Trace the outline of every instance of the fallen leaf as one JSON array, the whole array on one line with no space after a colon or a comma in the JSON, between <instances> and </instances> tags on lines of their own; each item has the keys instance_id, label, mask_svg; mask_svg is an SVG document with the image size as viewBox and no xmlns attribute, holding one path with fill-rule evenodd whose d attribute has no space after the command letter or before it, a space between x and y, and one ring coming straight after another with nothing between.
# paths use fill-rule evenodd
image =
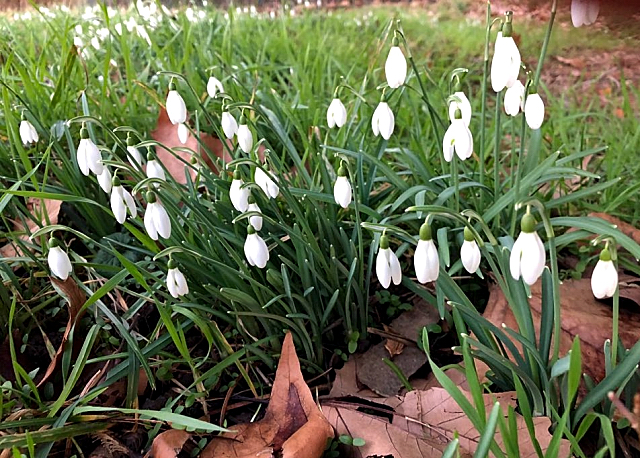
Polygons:
<instances>
[{"instance_id":1,"label":"fallen leaf","mask_svg":"<svg viewBox=\"0 0 640 458\"><path fill-rule=\"evenodd\" d=\"M59 280L54 277L50 277L50 280L55 289L66 299L68 305L69 317L61 342L55 355L42 378L36 386L41 387L51 376L60 362L66 345L69 339L70 334L84 314L82 307L86 301L86 295L79 287L73 278L70 277L63 281ZM74 343L81 343L77 338Z\"/></svg>"},{"instance_id":2,"label":"fallen leaf","mask_svg":"<svg viewBox=\"0 0 640 458\"><path fill-rule=\"evenodd\" d=\"M603 379L605 374L604 355L602 350L605 340L610 339L612 334L612 311L611 306L594 298L591 290L589 277L578 280L566 280L560 285L561 313L560 353L564 355L570 350L574 337L579 336L581 343L583 370L597 382ZM483 316L499 328L504 323L511 329L518 330L514 316L502 291L494 285L490 291L489 301ZM640 339L640 315L621 309L619 323L619 338L628 349ZM541 314L541 282L537 282L531 289L530 307L533 315L535 331L539 333Z\"/></svg>"},{"instance_id":3,"label":"fallen leaf","mask_svg":"<svg viewBox=\"0 0 640 458\"><path fill-rule=\"evenodd\" d=\"M178 136L178 126L171 123L164 107L161 107L156 129L151 134L152 138L166 147L156 147L157 158L164 166L177 183L186 184L186 178L185 171L188 171L192 179L195 178L196 172L193 168L187 166L191 158L194 153L198 154L203 158L205 163L213 170L217 170L211 157L205 152L201 152L202 148L198 141L191 132L185 145L181 142ZM205 133L200 133L200 139L211 153L216 157L222 159L225 163L229 162L231 158L225 148L221 140ZM170 152L167 148L172 149Z\"/></svg>"},{"instance_id":4,"label":"fallen leaf","mask_svg":"<svg viewBox=\"0 0 640 458\"><path fill-rule=\"evenodd\" d=\"M333 430L316 405L309 389L303 379L291 334L287 333L282 348L281 357L276 373L270 401L263 419L257 422L230 427L233 431L214 438L200 455L201 458L269 458L277 455L283 458L319 458L323 455L327 440L335 435Z\"/></svg>"},{"instance_id":5,"label":"fallen leaf","mask_svg":"<svg viewBox=\"0 0 640 458\"><path fill-rule=\"evenodd\" d=\"M52 225L57 224L62 201L58 200L29 198L26 206L29 213L37 219L40 218L40 223L29 219L26 220L26 228L22 221L14 221L14 231L18 233L25 233L17 237L24 242L30 242L30 235L40 227L51 224ZM24 256L21 248L13 242L10 242L0 248L0 256L5 257L9 257ZM40 240L34 240L36 243Z\"/></svg>"},{"instance_id":6,"label":"fallen leaf","mask_svg":"<svg viewBox=\"0 0 640 458\"><path fill-rule=\"evenodd\" d=\"M640 230L632 225L606 213L598 212L592 212L587 216L600 218L613 224L624 234L633 239L636 243L640 244Z\"/></svg>"},{"instance_id":7,"label":"fallen leaf","mask_svg":"<svg viewBox=\"0 0 640 458\"><path fill-rule=\"evenodd\" d=\"M388 352L390 357L394 357L402 353L403 349L405 348L405 344L391 338L387 338L385 342L385 348ZM383 328L385 332L390 332L390 327L383 324Z\"/></svg>"},{"instance_id":8,"label":"fallen leaf","mask_svg":"<svg viewBox=\"0 0 640 458\"><path fill-rule=\"evenodd\" d=\"M348 435L354 438L364 439L364 445L360 447L350 447L340 456L359 458L379 456L387 456L395 458L440 458L447 445L444 441L435 441L427 437L423 437L422 433L416 435L395 425L395 418L392 424L382 416L375 416L361 412L353 405L344 404L341 408L340 403L327 401L323 406L323 411L329 421L334 427L339 435ZM461 457L471 457L467 451L461 450Z\"/></svg>"},{"instance_id":9,"label":"fallen leaf","mask_svg":"<svg viewBox=\"0 0 640 458\"><path fill-rule=\"evenodd\" d=\"M176 458L191 438L191 434L183 430L177 430L173 429L164 432L156 436L153 442L151 450L151 457L156 458Z\"/></svg>"}]
</instances>

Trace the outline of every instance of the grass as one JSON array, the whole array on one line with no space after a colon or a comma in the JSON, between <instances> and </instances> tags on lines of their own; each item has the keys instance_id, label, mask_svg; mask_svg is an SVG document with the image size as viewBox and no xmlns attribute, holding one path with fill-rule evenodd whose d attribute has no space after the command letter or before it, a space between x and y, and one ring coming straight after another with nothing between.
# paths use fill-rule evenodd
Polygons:
<instances>
[{"instance_id":1,"label":"grass","mask_svg":"<svg viewBox=\"0 0 640 458\"><path fill-rule=\"evenodd\" d=\"M636 117L637 88L623 84L606 105L573 87L545 86L542 71L542 91L548 115L542 131L526 133L520 146L521 118L495 120L495 96L488 96L485 143L476 142L476 154L485 153L487 169L481 171L477 158L451 167L441 159L441 141L452 69L470 68L463 87L472 102L476 129L479 124L485 26L482 14L464 16L458 7L448 3L433 11L395 7L374 7L347 11L287 13L274 17L207 10L199 20L189 20L198 10L154 13L150 22L143 12L100 9L69 14L53 10L26 21L0 16L1 44L0 179L5 190L0 201L6 238L20 244L24 254L1 261L3 338L12 345L16 363L6 374L0 413L4 420L19 408L32 408L29 423L6 423L4 446L35 450L31 455L46 456L57 441L104 429L103 417L91 417L117 381L127 388L118 401L119 415L107 418L124 429L131 413L200 430L216 429L195 421L211 407L202 400L222 396L236 384L255 396L268 391L264 374L273 372L283 330L291 328L307 375L322 374L345 349L353 353L369 326L377 324L369 299L379 287L371 275L381 230L388 229L405 272L412 269L409 260L418 230L427 212L449 219L436 222L442 274L435 291L421 288L405 276L402 284L435 306L462 335L465 319L484 348L503 337L497 330L482 329L471 299L450 279L463 269L454 253L462 238L459 210L473 208L497 241L484 256L514 305L521 307L523 329L527 328L526 291L506 274L504 248L517 236L515 203L533 196L543 201L556 227L574 226L599 235L611 229L578 217L596 209L619 215L634 225L638 220L637 162L628 160L640 145ZM143 148L155 145L151 137L172 75L192 114L190 127L220 136L220 100L206 97L206 83L210 73L222 79L236 117L244 109L252 129L268 149L265 169L280 178L282 196L274 201L254 190L266 223L261 233L272 251L267 270L250 269L243 258L246 218L233 210L228 197L230 170L237 166L247 182L261 160L232 150L233 162L214 171L200 170L199 182L161 184L157 192L172 218L173 236L159 245L147 237L140 217L118 226L95 179L82 176L75 160L80 125L85 122L110 167L119 171L125 186L142 196L151 182L123 161L126 132L131 132ZM38 389L34 384L55 349L65 304L47 279L46 240L52 232L65 241L75 266L74 280L87 293L86 316L76 325L87 338L76 352L67 347L55 378ZM370 117L380 98L384 61L393 30L392 18L399 18L420 75L389 95L397 129L388 143L370 135ZM512 390L531 380L539 411L577 428L572 393L565 406L547 386L557 381L546 363L538 367L531 355L522 382L504 365L495 369L506 376L495 385ZM621 42L616 35L558 26L549 45L548 58L579 54L587 42L591 52L607 51ZM30 240L20 240L12 221L41 221L27 209L27 198L64 200L59 225L43 225ZM545 30L538 22L515 18L524 63L535 69ZM347 160L355 198L349 210L341 211L333 204L332 187L338 160ZM167 260L173 257L187 277L191 292L183 301L172 301L164 286ZM340 131L326 129L326 109L338 84L349 114L347 123ZM22 111L42 136L36 148L24 148L17 133ZM163 398L136 394L142 376L156 392L181 387L180 392ZM621 382L639 351L619 356L622 368L609 379ZM106 375L85 394L78 389L104 364ZM445 298L461 304L460 317L445 311ZM163 401L155 408L137 412L141 399ZM558 236L558 247L568 245L578 238L570 233ZM638 246L609 232L634 255ZM567 179L581 177L577 191L567 190ZM73 439L73 448L86 451L84 439ZM583 157L594 154L587 170L580 170ZM631 256L619 262L638 273ZM157 422L145 439L148 443L161 426ZM132 17L138 23L130 32L124 22ZM73 43L76 35L84 42L78 53ZM98 35L105 37L96 48L89 43ZM588 401L599 407L602 398L593 395ZM514 169L522 180L516 190ZM484 349L473 356L490 358ZM572 362L571 377L580 372Z\"/></svg>"}]
</instances>

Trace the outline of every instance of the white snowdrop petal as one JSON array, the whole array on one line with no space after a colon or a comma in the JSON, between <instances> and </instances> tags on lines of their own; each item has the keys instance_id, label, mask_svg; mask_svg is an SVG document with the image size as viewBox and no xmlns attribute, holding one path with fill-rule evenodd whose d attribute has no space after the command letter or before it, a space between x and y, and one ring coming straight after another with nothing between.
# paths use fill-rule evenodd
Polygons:
<instances>
[{"instance_id":1,"label":"white snowdrop petal","mask_svg":"<svg viewBox=\"0 0 640 458\"><path fill-rule=\"evenodd\" d=\"M166 104L166 108L167 114L172 124L180 124L185 122L187 114L186 106L184 100L180 94L175 90L170 90L167 97Z\"/></svg>"},{"instance_id":2,"label":"white snowdrop petal","mask_svg":"<svg viewBox=\"0 0 640 458\"><path fill-rule=\"evenodd\" d=\"M524 233L521 232L512 247L510 257L510 271L512 276L515 280L519 280L521 275L521 269L522 247L524 242L523 237Z\"/></svg>"},{"instance_id":3,"label":"white snowdrop petal","mask_svg":"<svg viewBox=\"0 0 640 458\"><path fill-rule=\"evenodd\" d=\"M449 118L452 123L455 119L455 115L456 109L460 109L462 119L467 127L469 126L472 114L472 110L470 102L466 95L462 91L457 91L453 95L460 99L460 102L453 101L449 105Z\"/></svg>"},{"instance_id":4,"label":"white snowdrop petal","mask_svg":"<svg viewBox=\"0 0 640 458\"><path fill-rule=\"evenodd\" d=\"M526 99L525 104L525 115L526 121L528 125L532 130L536 130L540 128L543 122L544 118L545 110L543 101L538 93L534 93L529 95Z\"/></svg>"},{"instance_id":5,"label":"white snowdrop petal","mask_svg":"<svg viewBox=\"0 0 640 458\"><path fill-rule=\"evenodd\" d=\"M599 8L600 4L599 0L586 0L587 4L587 8L586 15L584 20L584 24L587 25L593 24L597 19L599 12Z\"/></svg>"},{"instance_id":6,"label":"white snowdrop petal","mask_svg":"<svg viewBox=\"0 0 640 458\"><path fill-rule=\"evenodd\" d=\"M147 233L152 240L158 240L158 231L157 231L154 219L154 209L155 203L149 203L147 206L144 217L144 223L145 229Z\"/></svg>"},{"instance_id":7,"label":"white snowdrop petal","mask_svg":"<svg viewBox=\"0 0 640 458\"><path fill-rule=\"evenodd\" d=\"M521 274L524 282L529 285L533 285L538 279L544 269L546 258L546 253L543 245L536 231L531 233L522 233L523 237L523 241L521 263Z\"/></svg>"},{"instance_id":8,"label":"white snowdrop petal","mask_svg":"<svg viewBox=\"0 0 640 458\"><path fill-rule=\"evenodd\" d=\"M520 81L516 81L516 83L505 91L504 102L504 108L506 113L511 116L515 116L519 113L524 97L525 87Z\"/></svg>"},{"instance_id":9,"label":"white snowdrop petal","mask_svg":"<svg viewBox=\"0 0 640 458\"><path fill-rule=\"evenodd\" d=\"M180 123L177 128L177 132L179 140L182 144L186 144L188 140L190 133L188 128L185 123Z\"/></svg>"},{"instance_id":10,"label":"white snowdrop petal","mask_svg":"<svg viewBox=\"0 0 640 458\"><path fill-rule=\"evenodd\" d=\"M391 282L391 270L388 258L389 258L388 253L389 249L379 249L376 259L376 275L382 287L386 289L388 288Z\"/></svg>"},{"instance_id":11,"label":"white snowdrop petal","mask_svg":"<svg viewBox=\"0 0 640 458\"><path fill-rule=\"evenodd\" d=\"M177 285L175 277L175 270L177 269L169 269L167 275L167 288L169 291L172 297L177 298L179 297L179 294Z\"/></svg>"},{"instance_id":12,"label":"white snowdrop petal","mask_svg":"<svg viewBox=\"0 0 640 458\"><path fill-rule=\"evenodd\" d=\"M154 218L154 223L158 234L164 238L167 239L171 236L171 225L169 216L164 207L159 203L157 202L153 204L154 206L153 214Z\"/></svg>"},{"instance_id":13,"label":"white snowdrop petal","mask_svg":"<svg viewBox=\"0 0 640 458\"><path fill-rule=\"evenodd\" d=\"M339 176L336 181L334 185L334 199L337 204L344 208L348 208L352 198L352 188L346 176Z\"/></svg>"},{"instance_id":14,"label":"white snowdrop petal","mask_svg":"<svg viewBox=\"0 0 640 458\"><path fill-rule=\"evenodd\" d=\"M225 135L228 139L232 139L235 134L237 133L238 129L238 125L236 119L228 112L223 112L221 119L221 124L223 131Z\"/></svg>"},{"instance_id":15,"label":"white snowdrop petal","mask_svg":"<svg viewBox=\"0 0 640 458\"><path fill-rule=\"evenodd\" d=\"M115 218L117 222L121 224L125 222L126 216L126 209L124 201L122 194L123 189L122 186L114 186L111 193L110 200L111 208Z\"/></svg>"},{"instance_id":16,"label":"white snowdrop petal","mask_svg":"<svg viewBox=\"0 0 640 458\"><path fill-rule=\"evenodd\" d=\"M256 267L261 268L265 267L269 259L269 251L267 246L264 240L257 234L253 234L255 247L254 259Z\"/></svg>"},{"instance_id":17,"label":"white snowdrop petal","mask_svg":"<svg viewBox=\"0 0 640 458\"><path fill-rule=\"evenodd\" d=\"M71 264L67 254L61 247L58 246L50 248L47 259L49 267L53 275L63 280L67 279L72 270Z\"/></svg>"},{"instance_id":18,"label":"white snowdrop petal","mask_svg":"<svg viewBox=\"0 0 640 458\"><path fill-rule=\"evenodd\" d=\"M166 181L166 176L164 170L158 161L154 159L155 160L148 161L147 164L146 173L148 178L156 178L161 180ZM157 187L160 185L156 183L155 186Z\"/></svg>"},{"instance_id":19,"label":"white snowdrop petal","mask_svg":"<svg viewBox=\"0 0 640 458\"><path fill-rule=\"evenodd\" d=\"M245 212L248 208L248 204L249 190L242 187L244 184L243 180L237 179L233 179L230 188L229 196L233 206L237 211L241 212Z\"/></svg>"},{"instance_id":20,"label":"white snowdrop petal","mask_svg":"<svg viewBox=\"0 0 640 458\"><path fill-rule=\"evenodd\" d=\"M247 237L244 244L244 250L245 256L250 266L255 266L255 263L253 259L254 247L252 242L253 240L250 233Z\"/></svg>"},{"instance_id":21,"label":"white snowdrop petal","mask_svg":"<svg viewBox=\"0 0 640 458\"><path fill-rule=\"evenodd\" d=\"M394 252L390 252L389 258L390 270L391 277L394 285L399 285L402 279L402 275L401 268L398 258Z\"/></svg>"},{"instance_id":22,"label":"white snowdrop petal","mask_svg":"<svg viewBox=\"0 0 640 458\"><path fill-rule=\"evenodd\" d=\"M135 170L141 170L142 162L143 164L142 156L138 148L131 146L127 146L128 157L128 161Z\"/></svg>"},{"instance_id":23,"label":"white snowdrop petal","mask_svg":"<svg viewBox=\"0 0 640 458\"><path fill-rule=\"evenodd\" d=\"M134 200L133 197L129 191L123 188L122 195L127 208L128 208L130 214L132 218L135 218L137 214L137 208Z\"/></svg>"},{"instance_id":24,"label":"white snowdrop petal","mask_svg":"<svg viewBox=\"0 0 640 458\"><path fill-rule=\"evenodd\" d=\"M481 258L481 254L478 246L475 241L469 241L465 240L462 245L461 250L460 257L463 265L466 270L471 274L475 273L478 269L480 264Z\"/></svg>"},{"instance_id":25,"label":"white snowdrop petal","mask_svg":"<svg viewBox=\"0 0 640 458\"><path fill-rule=\"evenodd\" d=\"M439 275L439 257L437 249L433 240L424 241L426 246L427 263L427 267L428 281L436 281Z\"/></svg>"},{"instance_id":26,"label":"white snowdrop petal","mask_svg":"<svg viewBox=\"0 0 640 458\"><path fill-rule=\"evenodd\" d=\"M253 144L253 135L251 131L247 125L243 124L239 126L237 131L238 143L240 147L244 152L248 154L251 152Z\"/></svg>"},{"instance_id":27,"label":"white snowdrop petal","mask_svg":"<svg viewBox=\"0 0 640 458\"><path fill-rule=\"evenodd\" d=\"M587 8L588 0L572 0L571 5L571 17L574 27L579 27L587 23L585 21L587 18Z\"/></svg>"},{"instance_id":28,"label":"white snowdrop petal","mask_svg":"<svg viewBox=\"0 0 640 458\"><path fill-rule=\"evenodd\" d=\"M105 193L110 194L112 187L112 176L110 170L106 167L104 167L103 172L97 176L98 183Z\"/></svg>"},{"instance_id":29,"label":"white snowdrop petal","mask_svg":"<svg viewBox=\"0 0 640 458\"><path fill-rule=\"evenodd\" d=\"M249 221L256 231L260 231L262 227L263 223L263 219L262 216L258 215L254 215L249 218ZM256 203L253 203L248 205L247 211L261 213L261 209L259 207Z\"/></svg>"},{"instance_id":30,"label":"white snowdrop petal","mask_svg":"<svg viewBox=\"0 0 640 458\"><path fill-rule=\"evenodd\" d=\"M455 139L454 134L455 136L455 128L453 122L447 129L443 138L443 152L444 158L446 162L450 162L452 160L455 148L454 147Z\"/></svg>"},{"instance_id":31,"label":"white snowdrop petal","mask_svg":"<svg viewBox=\"0 0 640 458\"><path fill-rule=\"evenodd\" d=\"M456 153L461 160L465 160L471 156L473 152L473 139L470 131L462 119L456 119L452 125L454 125L454 148Z\"/></svg>"},{"instance_id":32,"label":"white snowdrop petal","mask_svg":"<svg viewBox=\"0 0 640 458\"><path fill-rule=\"evenodd\" d=\"M188 284L184 275L180 270L176 268L175 271L175 282L177 287L177 291L180 296L188 294L189 291Z\"/></svg>"},{"instance_id":33,"label":"white snowdrop petal","mask_svg":"<svg viewBox=\"0 0 640 458\"><path fill-rule=\"evenodd\" d=\"M217 94L218 93L223 93L224 91L222 84L218 79L214 77L210 77L207 84L207 90L209 97L214 98Z\"/></svg>"},{"instance_id":34,"label":"white snowdrop petal","mask_svg":"<svg viewBox=\"0 0 640 458\"><path fill-rule=\"evenodd\" d=\"M394 130L395 122L394 115L387 103L384 103L378 122L380 135L386 140L389 140Z\"/></svg>"},{"instance_id":35,"label":"white snowdrop petal","mask_svg":"<svg viewBox=\"0 0 640 458\"><path fill-rule=\"evenodd\" d=\"M401 49L397 46L392 46L389 52L385 65L385 74L389 87L394 88L400 87L405 81L407 73L407 62Z\"/></svg>"}]
</instances>

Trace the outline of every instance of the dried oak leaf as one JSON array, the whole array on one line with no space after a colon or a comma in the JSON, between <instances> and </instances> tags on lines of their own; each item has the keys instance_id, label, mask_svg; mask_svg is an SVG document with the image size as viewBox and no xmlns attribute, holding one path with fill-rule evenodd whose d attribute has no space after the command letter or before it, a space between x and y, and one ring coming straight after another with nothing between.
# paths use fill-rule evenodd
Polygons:
<instances>
[{"instance_id":1,"label":"dried oak leaf","mask_svg":"<svg viewBox=\"0 0 640 458\"><path fill-rule=\"evenodd\" d=\"M186 184L186 176L185 172L188 171L192 179L195 178L196 173L193 168L187 166L194 152L202 157L204 161L212 170L216 170L211 157L204 151L195 136L191 132L186 144L182 144L178 136L178 126L171 123L164 107L161 107L156 129L151 134L152 138L166 147L156 147L157 158L164 166L177 183ZM221 159L227 164L231 159L221 140L205 133L200 133L200 141L204 144L211 154Z\"/></svg>"},{"instance_id":2,"label":"dried oak leaf","mask_svg":"<svg viewBox=\"0 0 640 458\"><path fill-rule=\"evenodd\" d=\"M14 221L14 231L20 233L25 233L17 237L24 242L30 242L29 236L40 227L51 224L52 225L57 224L62 201L58 200L29 198L26 206L29 211L36 219L40 219L39 223L30 219L26 220L26 227L22 221ZM11 257L22 256L23 253L20 247L12 242L10 242L0 248L0 256L4 258ZM33 240L36 242L39 240Z\"/></svg>"},{"instance_id":3,"label":"dried oak leaf","mask_svg":"<svg viewBox=\"0 0 640 458\"><path fill-rule=\"evenodd\" d=\"M602 351L605 340L612 336L612 311L611 306L594 298L590 285L590 278L564 281L560 286L561 333L560 340L560 352L565 355L570 349L575 336L579 336L581 343L583 370L597 382L603 379L605 375L604 355ZM511 329L518 330L514 316L502 291L494 285L490 291L490 297L483 316L499 328L504 323ZM619 334L621 342L628 348L640 340L640 315L621 309L619 323ZM539 334L541 314L541 282L537 282L531 289L530 307L532 312L535 330Z\"/></svg>"},{"instance_id":4,"label":"dried oak leaf","mask_svg":"<svg viewBox=\"0 0 640 458\"><path fill-rule=\"evenodd\" d=\"M70 334L82 317L84 313L82 307L86 301L86 295L79 287L75 280L71 276L63 281L59 280L54 277L50 277L51 282L60 295L66 299L68 306L69 316L62 340L54 356L41 380L38 382L38 387L42 386L52 375L61 361L64 349L69 339ZM75 339L76 344L80 344L80 340Z\"/></svg>"},{"instance_id":5,"label":"dried oak leaf","mask_svg":"<svg viewBox=\"0 0 640 458\"><path fill-rule=\"evenodd\" d=\"M156 436L153 442L150 454L151 458L176 458L191 438L191 434L183 430L177 430L173 429L164 432Z\"/></svg>"},{"instance_id":6,"label":"dried oak leaf","mask_svg":"<svg viewBox=\"0 0 640 458\"><path fill-rule=\"evenodd\" d=\"M283 458L320 458L323 454L327 439L334 436L333 430L316 405L309 389L303 379L291 334L287 333L284 341L280 360L277 370L269 404L263 419L254 423L231 426L232 431L212 440L199 457L204 458L254 458L258 456L265 458L273 457L276 453Z\"/></svg>"}]
</instances>

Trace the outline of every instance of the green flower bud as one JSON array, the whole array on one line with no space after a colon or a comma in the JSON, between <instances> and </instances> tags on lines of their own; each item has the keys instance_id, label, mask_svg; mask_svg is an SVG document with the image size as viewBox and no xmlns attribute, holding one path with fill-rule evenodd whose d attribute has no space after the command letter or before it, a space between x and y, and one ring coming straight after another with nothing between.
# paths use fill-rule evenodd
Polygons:
<instances>
[{"instance_id":1,"label":"green flower bud","mask_svg":"<svg viewBox=\"0 0 640 458\"><path fill-rule=\"evenodd\" d=\"M384 235L382 235L380 239L380 249L388 249L390 245L389 244L389 240L388 236Z\"/></svg>"},{"instance_id":2,"label":"green flower bud","mask_svg":"<svg viewBox=\"0 0 640 458\"><path fill-rule=\"evenodd\" d=\"M178 267L177 263L171 258L170 258L167 264L168 269L173 269Z\"/></svg>"},{"instance_id":3,"label":"green flower bud","mask_svg":"<svg viewBox=\"0 0 640 458\"><path fill-rule=\"evenodd\" d=\"M86 127L84 126L83 126L80 131L81 140L82 139L88 139L89 137L89 133Z\"/></svg>"},{"instance_id":4,"label":"green flower bud","mask_svg":"<svg viewBox=\"0 0 640 458\"><path fill-rule=\"evenodd\" d=\"M337 175L340 177L346 177L347 175L347 170L345 166L341 164L339 168L338 169Z\"/></svg>"},{"instance_id":5,"label":"green flower bud","mask_svg":"<svg viewBox=\"0 0 640 458\"><path fill-rule=\"evenodd\" d=\"M426 241L431 240L432 240L432 233L430 225L426 223L423 223L420 228L419 234L420 240Z\"/></svg>"},{"instance_id":6,"label":"green flower bud","mask_svg":"<svg viewBox=\"0 0 640 458\"><path fill-rule=\"evenodd\" d=\"M522 218L521 223L521 228L522 232L528 233L532 233L535 232L535 227L537 223L534 216L530 213L526 213Z\"/></svg>"},{"instance_id":7,"label":"green flower bud","mask_svg":"<svg viewBox=\"0 0 640 458\"><path fill-rule=\"evenodd\" d=\"M157 199L155 192L151 191L148 191L146 194L146 199L148 203L154 203L158 200Z\"/></svg>"},{"instance_id":8,"label":"green flower bud","mask_svg":"<svg viewBox=\"0 0 640 458\"><path fill-rule=\"evenodd\" d=\"M112 179L112 186L115 187L117 186L121 186L121 180L116 176L115 175Z\"/></svg>"},{"instance_id":9,"label":"green flower bud","mask_svg":"<svg viewBox=\"0 0 640 458\"><path fill-rule=\"evenodd\" d=\"M475 241L475 238L473 233L469 227L465 226L464 231L464 240L468 242Z\"/></svg>"},{"instance_id":10,"label":"green flower bud","mask_svg":"<svg viewBox=\"0 0 640 458\"><path fill-rule=\"evenodd\" d=\"M254 225L249 224L247 230L248 235L255 234L256 232L254 227L252 226Z\"/></svg>"},{"instance_id":11,"label":"green flower bud","mask_svg":"<svg viewBox=\"0 0 640 458\"><path fill-rule=\"evenodd\" d=\"M599 259L602 261L611 261L611 254L608 248L606 247L600 252Z\"/></svg>"}]
</instances>

